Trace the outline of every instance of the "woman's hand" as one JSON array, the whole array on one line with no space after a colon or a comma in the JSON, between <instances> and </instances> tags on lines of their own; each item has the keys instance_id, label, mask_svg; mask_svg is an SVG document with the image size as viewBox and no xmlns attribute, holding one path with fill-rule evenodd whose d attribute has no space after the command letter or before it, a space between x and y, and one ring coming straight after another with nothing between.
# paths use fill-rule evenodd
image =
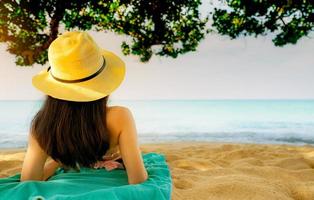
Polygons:
<instances>
[{"instance_id":1,"label":"woman's hand","mask_svg":"<svg viewBox=\"0 0 314 200\"><path fill-rule=\"evenodd\" d=\"M114 148L110 148L102 158L104 160L114 160L114 161L121 158L119 146L117 144Z\"/></svg>"}]
</instances>

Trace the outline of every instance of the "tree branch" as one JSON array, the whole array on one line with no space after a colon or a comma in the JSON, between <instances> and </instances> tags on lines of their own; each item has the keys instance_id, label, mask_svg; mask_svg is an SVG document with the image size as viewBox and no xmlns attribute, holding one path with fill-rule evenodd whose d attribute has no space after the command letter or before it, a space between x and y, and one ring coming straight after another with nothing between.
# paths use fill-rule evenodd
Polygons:
<instances>
[{"instance_id":1,"label":"tree branch","mask_svg":"<svg viewBox=\"0 0 314 200\"><path fill-rule=\"evenodd\" d=\"M284 25L285 27L286 25L286 24L282 18L283 17L279 17L279 18L282 22Z\"/></svg>"},{"instance_id":2,"label":"tree branch","mask_svg":"<svg viewBox=\"0 0 314 200\"><path fill-rule=\"evenodd\" d=\"M27 57L29 64L33 64L36 59L39 55L41 53L47 49L48 49L53 40L55 40L57 37L59 32L58 30L60 21L62 20L65 10L64 6L59 3L59 7L57 1L56 9L52 17L51 18L49 26L50 28L50 32L48 36L48 39L43 45L38 47L34 49L32 53L29 52L29 50L27 50L21 54L24 55Z\"/></svg>"}]
</instances>

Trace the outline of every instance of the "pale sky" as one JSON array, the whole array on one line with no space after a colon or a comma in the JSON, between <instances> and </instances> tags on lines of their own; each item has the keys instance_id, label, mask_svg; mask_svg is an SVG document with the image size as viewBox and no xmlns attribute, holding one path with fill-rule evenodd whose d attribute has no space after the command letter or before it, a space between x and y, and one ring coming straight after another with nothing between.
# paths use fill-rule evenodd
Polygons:
<instances>
[{"instance_id":1,"label":"pale sky","mask_svg":"<svg viewBox=\"0 0 314 200\"><path fill-rule=\"evenodd\" d=\"M125 79L118 89L111 94L111 99L314 99L314 38L304 38L295 45L288 45L282 48L274 46L270 37L246 38L231 40L227 37L209 35L201 43L195 52L190 52L180 56L176 59L154 56L149 63L141 63L136 56L123 56L120 47L124 37L109 33L98 33L90 31L95 40L101 47L113 51L120 56L126 63L127 70ZM25 67L15 66L14 56L6 52L6 45L2 43L0 47L0 72L1 76L0 83L0 100L10 99L27 100L42 99L43 94L32 86L31 81L32 76L48 66L35 65L31 67Z\"/></svg>"}]
</instances>

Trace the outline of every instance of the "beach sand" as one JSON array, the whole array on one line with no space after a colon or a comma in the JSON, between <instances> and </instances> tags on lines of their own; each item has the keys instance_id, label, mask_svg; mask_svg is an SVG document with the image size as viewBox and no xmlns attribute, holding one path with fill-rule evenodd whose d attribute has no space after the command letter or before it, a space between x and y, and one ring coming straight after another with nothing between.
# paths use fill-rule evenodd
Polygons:
<instances>
[{"instance_id":1,"label":"beach sand","mask_svg":"<svg viewBox=\"0 0 314 200\"><path fill-rule=\"evenodd\" d=\"M143 153L150 152L164 153L170 168L173 180L173 188L172 199L177 200L185 199L188 200L201 200L205 199L216 200L244 200L248 199L261 200L314 200L314 147L309 145L303 146L277 145L213 143L204 143L197 142L184 143L181 142L177 143L143 144L141 146ZM25 149L0 150L0 177L5 177L20 172L22 163L24 157Z\"/></svg>"}]
</instances>

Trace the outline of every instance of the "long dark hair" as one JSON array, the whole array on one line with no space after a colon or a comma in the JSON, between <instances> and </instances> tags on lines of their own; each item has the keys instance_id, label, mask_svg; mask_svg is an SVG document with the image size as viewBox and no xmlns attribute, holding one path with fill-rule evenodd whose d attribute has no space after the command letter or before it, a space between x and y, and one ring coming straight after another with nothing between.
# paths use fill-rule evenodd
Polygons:
<instances>
[{"instance_id":1,"label":"long dark hair","mask_svg":"<svg viewBox=\"0 0 314 200\"><path fill-rule=\"evenodd\" d=\"M78 169L78 165L86 167L89 167L98 160L101 160L102 155L109 149L109 141L108 132L106 124L106 114L107 104L109 96L90 102L77 102L57 99L47 95L43 105L31 122L30 132L35 138L43 150L56 161L61 162L65 168L69 168Z\"/></svg>"}]
</instances>

